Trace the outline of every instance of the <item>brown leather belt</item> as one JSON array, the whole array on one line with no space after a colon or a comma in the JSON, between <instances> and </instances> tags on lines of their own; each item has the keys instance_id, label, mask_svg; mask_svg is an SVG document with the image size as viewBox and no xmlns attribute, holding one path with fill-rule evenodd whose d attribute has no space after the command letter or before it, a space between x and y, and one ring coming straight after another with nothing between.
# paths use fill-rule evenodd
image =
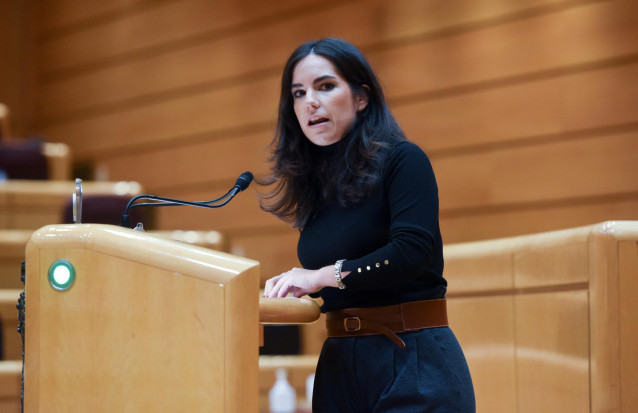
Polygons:
<instances>
[{"instance_id":1,"label":"brown leather belt","mask_svg":"<svg viewBox=\"0 0 638 413\"><path fill-rule=\"evenodd\" d=\"M350 308L326 313L326 325L329 337L343 337L373 335L384 334L402 348L406 347L405 343L396 333L415 331L427 328L432 328L448 326L446 299L436 299L410 302L389 306L365 308Z\"/></svg>"}]
</instances>

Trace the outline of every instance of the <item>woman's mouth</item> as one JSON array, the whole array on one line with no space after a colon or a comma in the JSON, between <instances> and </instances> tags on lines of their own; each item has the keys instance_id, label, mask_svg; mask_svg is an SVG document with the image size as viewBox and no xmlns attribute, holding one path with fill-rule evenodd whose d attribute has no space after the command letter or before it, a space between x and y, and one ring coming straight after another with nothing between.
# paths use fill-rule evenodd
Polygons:
<instances>
[{"instance_id":1,"label":"woman's mouth","mask_svg":"<svg viewBox=\"0 0 638 413\"><path fill-rule=\"evenodd\" d=\"M310 119L309 118L308 124L309 126L313 126L324 123L328 121L328 119L324 117L314 117Z\"/></svg>"}]
</instances>

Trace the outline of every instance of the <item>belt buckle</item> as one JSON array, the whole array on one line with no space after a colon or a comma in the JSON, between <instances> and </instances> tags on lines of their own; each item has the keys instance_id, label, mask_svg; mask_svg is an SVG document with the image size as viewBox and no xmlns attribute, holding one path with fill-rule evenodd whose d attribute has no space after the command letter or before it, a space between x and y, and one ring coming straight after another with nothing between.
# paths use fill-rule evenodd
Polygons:
<instances>
[{"instance_id":1,"label":"belt buckle","mask_svg":"<svg viewBox=\"0 0 638 413\"><path fill-rule=\"evenodd\" d=\"M359 317L355 316L351 317L348 317L344 318L343 322L344 326L344 330L349 332L353 331L357 331L361 330L361 321ZM348 322L350 321L356 321L357 325L353 327L349 327Z\"/></svg>"}]
</instances>

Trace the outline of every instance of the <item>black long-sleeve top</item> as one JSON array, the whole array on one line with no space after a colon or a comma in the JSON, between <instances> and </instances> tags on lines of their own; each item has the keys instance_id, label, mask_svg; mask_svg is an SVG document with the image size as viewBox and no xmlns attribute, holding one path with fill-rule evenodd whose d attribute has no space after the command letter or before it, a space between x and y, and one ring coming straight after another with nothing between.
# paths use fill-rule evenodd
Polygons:
<instances>
[{"instance_id":1,"label":"black long-sleeve top","mask_svg":"<svg viewBox=\"0 0 638 413\"><path fill-rule=\"evenodd\" d=\"M303 268L316 269L333 264L340 259L346 259L342 267L342 272L351 271L342 281L347 287L343 290L333 287L326 287L313 296L321 296L324 302L322 312L346 308L380 306L425 299L445 297L447 283L442 275L443 268L442 240L439 226L438 191L433 169L425 153L415 143L401 142L394 145L385 159L381 181L372 194L356 206L343 207L335 200L329 201L306 224L300 234L298 245L298 256ZM324 147L319 156L329 156L330 148Z\"/></svg>"}]
</instances>

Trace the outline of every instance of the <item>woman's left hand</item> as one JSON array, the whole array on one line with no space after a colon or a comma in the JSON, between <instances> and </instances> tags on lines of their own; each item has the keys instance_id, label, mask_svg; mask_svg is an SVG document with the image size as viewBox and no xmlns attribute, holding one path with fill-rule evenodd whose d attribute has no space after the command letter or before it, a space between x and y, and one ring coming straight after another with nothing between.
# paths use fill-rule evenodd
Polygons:
<instances>
[{"instance_id":1,"label":"woman's left hand","mask_svg":"<svg viewBox=\"0 0 638 413\"><path fill-rule=\"evenodd\" d=\"M285 297L289 294L294 297L300 297L304 295L318 291L329 283L330 279L325 276L330 276L330 271L331 267L325 267L318 270L310 270L299 268L294 268L289 271L274 277L266 281L264 292L264 297Z\"/></svg>"}]
</instances>

